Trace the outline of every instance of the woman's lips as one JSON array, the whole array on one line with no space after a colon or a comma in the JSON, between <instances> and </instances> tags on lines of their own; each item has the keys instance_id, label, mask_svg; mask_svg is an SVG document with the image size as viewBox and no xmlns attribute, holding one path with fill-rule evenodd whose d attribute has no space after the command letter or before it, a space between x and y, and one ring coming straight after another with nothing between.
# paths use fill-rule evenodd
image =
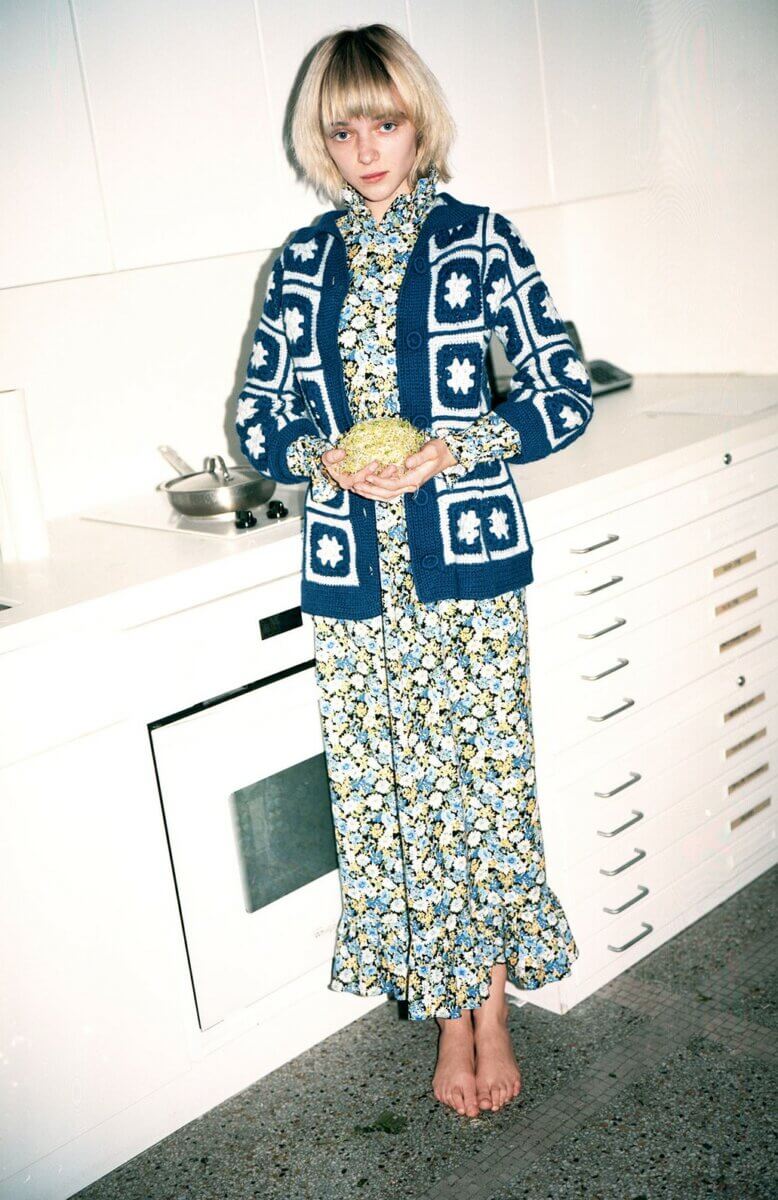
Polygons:
<instances>
[{"instance_id":1,"label":"woman's lips","mask_svg":"<svg viewBox=\"0 0 778 1200\"><path fill-rule=\"evenodd\" d=\"M363 181L368 181L366 182L374 181L384 176L388 171L381 171L368 175L362 176Z\"/></svg>"}]
</instances>

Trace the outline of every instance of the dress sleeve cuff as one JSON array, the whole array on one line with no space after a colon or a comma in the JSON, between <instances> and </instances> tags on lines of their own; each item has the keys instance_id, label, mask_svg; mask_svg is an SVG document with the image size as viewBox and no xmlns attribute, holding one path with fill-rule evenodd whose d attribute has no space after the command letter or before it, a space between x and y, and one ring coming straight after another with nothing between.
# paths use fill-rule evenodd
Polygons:
<instances>
[{"instance_id":1,"label":"dress sleeve cuff","mask_svg":"<svg viewBox=\"0 0 778 1200\"><path fill-rule=\"evenodd\" d=\"M521 441L518 431L497 412L490 410L462 429L445 431L438 434L457 460L457 464L441 472L447 483L472 471L479 463L515 457L521 452Z\"/></svg>"},{"instance_id":2,"label":"dress sleeve cuff","mask_svg":"<svg viewBox=\"0 0 778 1200\"><path fill-rule=\"evenodd\" d=\"M311 486L311 498L316 502L325 502L334 498L342 489L330 476L321 460L322 453L333 447L327 439L305 434L299 437L288 446L286 456L287 465L292 472L309 477Z\"/></svg>"}]
</instances>

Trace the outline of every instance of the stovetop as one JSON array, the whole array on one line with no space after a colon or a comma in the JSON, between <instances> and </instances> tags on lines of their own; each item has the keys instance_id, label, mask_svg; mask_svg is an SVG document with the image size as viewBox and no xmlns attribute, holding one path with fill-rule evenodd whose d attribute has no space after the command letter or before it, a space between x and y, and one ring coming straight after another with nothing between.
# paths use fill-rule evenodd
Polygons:
<instances>
[{"instance_id":1,"label":"stovetop","mask_svg":"<svg viewBox=\"0 0 778 1200\"><path fill-rule=\"evenodd\" d=\"M204 517L185 516L175 509L165 493L154 492L103 505L79 514L82 519L93 520L151 528L199 536L235 539L252 539L260 536L273 526L292 520L301 519L303 513L305 485L289 486L277 484L275 490L267 500L250 510L256 519L256 524L243 528L236 524L236 513L230 513Z\"/></svg>"}]
</instances>

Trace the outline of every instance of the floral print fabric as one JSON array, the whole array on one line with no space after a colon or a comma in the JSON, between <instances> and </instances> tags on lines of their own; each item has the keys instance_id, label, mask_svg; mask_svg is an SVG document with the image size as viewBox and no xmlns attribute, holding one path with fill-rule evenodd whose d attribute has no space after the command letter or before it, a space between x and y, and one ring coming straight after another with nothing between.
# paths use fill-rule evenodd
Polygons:
<instances>
[{"instance_id":1,"label":"floral print fabric","mask_svg":"<svg viewBox=\"0 0 778 1200\"><path fill-rule=\"evenodd\" d=\"M527 626L523 589L486 600L445 600L423 605L415 596L402 494L394 501L375 501L383 613L367 620L344 620L314 615L316 673L343 900L329 986L332 990L407 999L410 1020L456 1016L483 1003L490 990L492 964L505 961L509 980L528 990L566 977L579 953L562 907L548 884L535 780L528 669ZM436 201L434 169L409 192L396 196L378 226L360 194L346 186L347 211L337 220L347 246L352 280L341 314L338 335L353 420L399 413L394 351L396 298L420 224ZM480 461L518 454L518 432L492 412L451 437L457 476ZM321 499L333 485L319 461L326 440L305 437L291 444L287 457L292 470L309 476Z\"/></svg>"}]
</instances>

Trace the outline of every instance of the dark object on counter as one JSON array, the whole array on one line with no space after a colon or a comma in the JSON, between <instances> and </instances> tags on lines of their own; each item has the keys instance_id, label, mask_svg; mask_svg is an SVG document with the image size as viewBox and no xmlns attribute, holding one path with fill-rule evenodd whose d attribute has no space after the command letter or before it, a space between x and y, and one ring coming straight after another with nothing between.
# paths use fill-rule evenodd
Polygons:
<instances>
[{"instance_id":1,"label":"dark object on counter","mask_svg":"<svg viewBox=\"0 0 778 1200\"><path fill-rule=\"evenodd\" d=\"M623 388L631 386L634 377L628 372L603 359L586 360L581 341L574 323L570 321L564 322L569 337L579 356L586 366L590 379L593 397Z\"/></svg>"}]
</instances>

